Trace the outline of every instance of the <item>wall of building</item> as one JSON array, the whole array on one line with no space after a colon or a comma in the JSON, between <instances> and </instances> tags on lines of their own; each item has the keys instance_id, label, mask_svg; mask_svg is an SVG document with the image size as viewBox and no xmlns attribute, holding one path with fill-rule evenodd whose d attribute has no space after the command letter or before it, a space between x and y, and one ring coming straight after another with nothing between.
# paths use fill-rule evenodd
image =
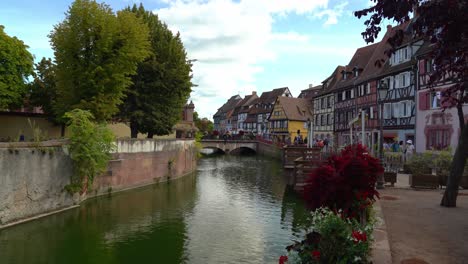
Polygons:
<instances>
[{"instance_id":1,"label":"wall of building","mask_svg":"<svg viewBox=\"0 0 468 264\"><path fill-rule=\"evenodd\" d=\"M258 141L257 152L257 154L273 158L280 160L282 160L283 156L283 150L280 148L274 145L270 144L268 144Z\"/></svg>"},{"instance_id":2,"label":"wall of building","mask_svg":"<svg viewBox=\"0 0 468 264\"><path fill-rule=\"evenodd\" d=\"M51 138L55 139L60 138L61 134L61 126L56 126L44 117L39 117L20 115L16 115L2 114L0 117L0 142L18 141L21 134L24 135L26 141L32 141L33 137L33 130L32 126L38 128L42 131L41 134L47 139Z\"/></svg>"},{"instance_id":3,"label":"wall of building","mask_svg":"<svg viewBox=\"0 0 468 264\"><path fill-rule=\"evenodd\" d=\"M194 140L148 140L129 139L117 141L117 149L108 165L108 169L103 175L96 177L93 186L85 196L71 195L65 190L65 186L69 184L73 173L73 166L64 141L45 142L38 144L25 142L9 143L0 143L0 228L12 223L71 207L83 200L98 195L124 190L173 179L190 173L195 170L197 153Z\"/></svg>"},{"instance_id":4,"label":"wall of building","mask_svg":"<svg viewBox=\"0 0 468 264\"><path fill-rule=\"evenodd\" d=\"M429 131L432 129L449 131L450 146L454 152L458 143L459 137L461 132L456 108L450 108L443 111L440 108L424 110L418 109L416 113L416 127L415 142L416 152L423 152L427 150L431 147L428 143ZM468 119L468 105L463 107L465 115L465 123ZM417 96L417 107L421 103L419 97L421 96ZM418 95L426 91L418 91Z\"/></svg>"}]
</instances>

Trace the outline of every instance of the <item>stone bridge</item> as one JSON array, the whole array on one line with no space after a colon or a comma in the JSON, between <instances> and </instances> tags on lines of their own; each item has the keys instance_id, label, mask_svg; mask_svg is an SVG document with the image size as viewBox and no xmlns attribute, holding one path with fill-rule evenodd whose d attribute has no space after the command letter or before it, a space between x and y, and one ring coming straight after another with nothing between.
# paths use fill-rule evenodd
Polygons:
<instances>
[{"instance_id":1,"label":"stone bridge","mask_svg":"<svg viewBox=\"0 0 468 264\"><path fill-rule=\"evenodd\" d=\"M226 154L235 153L238 151L246 150L257 152L258 148L258 142L254 140L215 140L205 139L201 141L202 147L204 149L209 149L220 150Z\"/></svg>"}]
</instances>

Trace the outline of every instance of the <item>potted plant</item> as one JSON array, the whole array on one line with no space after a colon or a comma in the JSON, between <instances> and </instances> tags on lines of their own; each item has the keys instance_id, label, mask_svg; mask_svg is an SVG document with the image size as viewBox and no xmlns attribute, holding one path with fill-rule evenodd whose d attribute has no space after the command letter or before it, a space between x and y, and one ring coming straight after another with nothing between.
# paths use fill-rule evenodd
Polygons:
<instances>
[{"instance_id":1,"label":"potted plant","mask_svg":"<svg viewBox=\"0 0 468 264\"><path fill-rule=\"evenodd\" d=\"M410 186L414 188L418 187L437 188L439 184L438 176L432 174L432 169L434 165L433 158L433 153L428 151L421 154L414 155L408 163L408 167L409 167L412 173L409 179Z\"/></svg>"}]
</instances>

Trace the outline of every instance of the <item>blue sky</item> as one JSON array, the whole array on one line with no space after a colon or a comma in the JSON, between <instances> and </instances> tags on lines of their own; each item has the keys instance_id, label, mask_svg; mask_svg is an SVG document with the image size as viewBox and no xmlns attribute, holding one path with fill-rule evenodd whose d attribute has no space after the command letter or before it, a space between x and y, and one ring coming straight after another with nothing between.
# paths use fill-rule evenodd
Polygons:
<instances>
[{"instance_id":1,"label":"blue sky","mask_svg":"<svg viewBox=\"0 0 468 264\"><path fill-rule=\"evenodd\" d=\"M231 96L235 94L245 95L255 91L259 94L274 88L288 86L295 97L310 84L317 85L331 74L337 65L345 65L350 59L356 49L365 45L360 34L364 29L363 20L359 20L352 15L353 11L361 9L370 5L370 0L176 0L147 0L142 2L146 9L154 11L174 31L180 31L190 59L198 59L194 64L194 81L197 85L191 95L197 110L201 116L211 117L222 104ZM47 36L55 24L64 19L64 14L72 1L64 0L39 1L34 0L5 0L0 5L0 24L5 26L5 31L11 36L16 36L27 44L37 61L44 57L54 57ZM108 0L107 3L116 11L139 1L123 0Z\"/></svg>"}]
</instances>

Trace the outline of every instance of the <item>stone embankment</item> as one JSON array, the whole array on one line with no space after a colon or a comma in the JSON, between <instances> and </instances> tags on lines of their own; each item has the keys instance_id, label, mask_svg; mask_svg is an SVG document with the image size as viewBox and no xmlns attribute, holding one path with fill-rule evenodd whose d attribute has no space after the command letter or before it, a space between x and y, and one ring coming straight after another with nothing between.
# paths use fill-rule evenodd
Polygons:
<instances>
[{"instance_id":1,"label":"stone embankment","mask_svg":"<svg viewBox=\"0 0 468 264\"><path fill-rule=\"evenodd\" d=\"M84 195L71 195L64 188L70 183L73 175L73 164L68 152L66 141L56 141L36 143L23 142L11 143L0 143L0 228L65 209L74 207L84 200L91 197L143 186L176 178L195 171L197 151L193 140L148 140L120 140L116 142L117 149L108 165L108 170L102 175L96 178L91 191Z\"/></svg>"}]
</instances>

